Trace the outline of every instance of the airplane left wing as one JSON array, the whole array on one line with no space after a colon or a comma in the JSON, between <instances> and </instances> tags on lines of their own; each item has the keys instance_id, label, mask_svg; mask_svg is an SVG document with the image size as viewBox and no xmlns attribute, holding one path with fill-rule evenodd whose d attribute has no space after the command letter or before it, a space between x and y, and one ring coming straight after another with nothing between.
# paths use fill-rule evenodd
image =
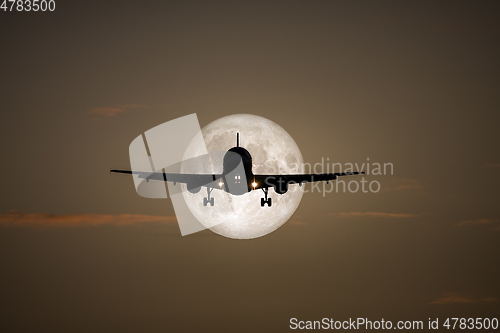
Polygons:
<instances>
[{"instance_id":1,"label":"airplane left wing","mask_svg":"<svg viewBox=\"0 0 500 333\"><path fill-rule=\"evenodd\" d=\"M189 184L189 188L194 188L202 186L207 187L216 188L220 188L214 182L222 177L222 175L216 174L185 174L175 173L153 172L155 173L138 171L122 170L110 170L111 173L115 173L132 174L138 175L139 178L143 178L147 181L152 180L173 182L174 183L180 183Z\"/></svg>"}]
</instances>

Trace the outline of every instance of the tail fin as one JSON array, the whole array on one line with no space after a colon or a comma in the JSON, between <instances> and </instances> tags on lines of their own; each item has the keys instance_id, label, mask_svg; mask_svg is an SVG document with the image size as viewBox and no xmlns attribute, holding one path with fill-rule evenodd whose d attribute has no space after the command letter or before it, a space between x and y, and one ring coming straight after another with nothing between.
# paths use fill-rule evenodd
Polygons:
<instances>
[{"instance_id":1,"label":"tail fin","mask_svg":"<svg viewBox=\"0 0 500 333\"><path fill-rule=\"evenodd\" d=\"M239 147L239 133L237 133L237 147Z\"/></svg>"}]
</instances>

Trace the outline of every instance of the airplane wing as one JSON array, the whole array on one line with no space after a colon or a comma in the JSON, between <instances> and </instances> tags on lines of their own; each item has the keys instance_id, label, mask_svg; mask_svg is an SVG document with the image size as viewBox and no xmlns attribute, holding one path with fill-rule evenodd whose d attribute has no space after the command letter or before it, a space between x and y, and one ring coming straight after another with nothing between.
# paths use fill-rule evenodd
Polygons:
<instances>
[{"instance_id":1,"label":"airplane wing","mask_svg":"<svg viewBox=\"0 0 500 333\"><path fill-rule=\"evenodd\" d=\"M143 178L148 181L150 180L167 181L175 183L182 183L189 184L193 188L201 186L209 187L214 188L219 188L219 186L214 182L222 177L222 175L216 174L189 174L171 173L157 172L153 173L149 172L134 171L124 170L110 170L111 173L137 174L139 178Z\"/></svg>"},{"instance_id":2,"label":"airplane wing","mask_svg":"<svg viewBox=\"0 0 500 333\"><path fill-rule=\"evenodd\" d=\"M257 185L253 188L258 189L272 187L280 183L287 185L297 183L295 184L300 184L308 182L326 181L335 180L339 177L344 176L357 175L366 173L363 170L362 172L352 172L338 173L316 174L300 174L278 175L255 175L255 182Z\"/></svg>"}]
</instances>

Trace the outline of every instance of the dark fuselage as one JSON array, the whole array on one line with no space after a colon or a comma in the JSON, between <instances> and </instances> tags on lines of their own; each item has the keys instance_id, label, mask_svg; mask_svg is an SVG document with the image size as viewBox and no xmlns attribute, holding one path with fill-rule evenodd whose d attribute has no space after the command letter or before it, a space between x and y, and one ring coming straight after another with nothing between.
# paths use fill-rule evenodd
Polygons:
<instances>
[{"instance_id":1,"label":"dark fuselage","mask_svg":"<svg viewBox=\"0 0 500 333\"><path fill-rule=\"evenodd\" d=\"M223 172L222 176L226 191L236 195L241 195L251 191L253 189L252 184L254 181L254 176L252 170L252 158L250 153L245 148L239 147L233 147L226 152L223 161Z\"/></svg>"}]
</instances>

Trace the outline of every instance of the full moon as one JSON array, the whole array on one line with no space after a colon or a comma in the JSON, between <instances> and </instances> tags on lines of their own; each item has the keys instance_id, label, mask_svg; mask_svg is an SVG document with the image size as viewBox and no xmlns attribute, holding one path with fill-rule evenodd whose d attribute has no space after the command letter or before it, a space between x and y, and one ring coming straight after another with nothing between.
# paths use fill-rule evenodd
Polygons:
<instances>
[{"instance_id":1,"label":"full moon","mask_svg":"<svg viewBox=\"0 0 500 333\"><path fill-rule=\"evenodd\" d=\"M240 134L240 147L247 149L253 158L253 174L294 174L303 173L303 159L300 151L294 140L281 126L270 120L259 116L244 114L237 114L220 118L210 123L202 129L202 135L209 155L205 163L189 163L181 165L181 173L211 173L218 174L222 173L222 156L229 149L236 146L236 135ZM272 200L272 206L261 207L261 200L264 196L263 190L258 189L238 196L216 189L212 191L211 195L214 199L215 206L203 206L203 198L207 195L205 187L200 192L193 194L183 184L183 197L190 211L198 221L213 232L226 237L236 239L250 239L267 235L282 226L293 215L301 200L303 193L297 184L291 184L287 193L280 195L276 193L273 188L269 188L269 196ZM205 147L200 147L199 140L193 140L186 150L184 160L205 155Z\"/></svg>"}]
</instances>

